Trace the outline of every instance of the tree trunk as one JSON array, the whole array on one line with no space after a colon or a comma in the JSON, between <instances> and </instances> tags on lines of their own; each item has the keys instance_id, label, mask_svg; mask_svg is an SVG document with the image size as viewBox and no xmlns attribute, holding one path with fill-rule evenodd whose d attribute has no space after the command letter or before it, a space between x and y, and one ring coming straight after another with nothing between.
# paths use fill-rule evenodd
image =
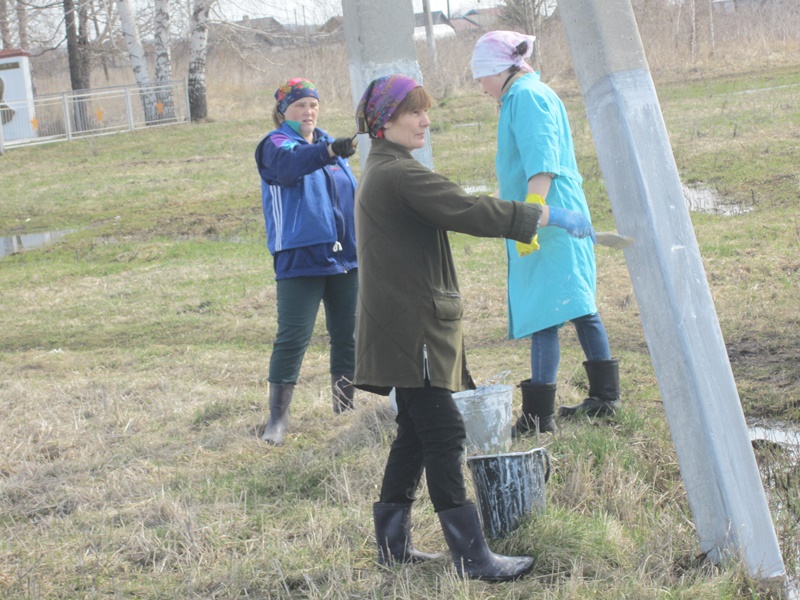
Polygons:
<instances>
[{"instance_id":1,"label":"tree trunk","mask_svg":"<svg viewBox=\"0 0 800 600\"><path fill-rule=\"evenodd\" d=\"M86 55L86 45L81 43L81 36L79 36L77 14L73 0L63 0L69 69L70 73L71 89L76 92L90 88L88 62ZM84 131L90 128L87 100L79 95L75 97L72 109L74 131Z\"/></svg>"},{"instance_id":2,"label":"tree trunk","mask_svg":"<svg viewBox=\"0 0 800 600\"><path fill-rule=\"evenodd\" d=\"M157 107L158 102L156 95L150 90L153 86L144 50L140 40L132 9L128 0L117 0L117 4L123 35L128 52L134 76L140 89L145 121L149 123L156 121L158 116Z\"/></svg>"},{"instance_id":3,"label":"tree trunk","mask_svg":"<svg viewBox=\"0 0 800 600\"><path fill-rule=\"evenodd\" d=\"M12 47L11 38L10 25L8 17L8 4L7 0L0 0L0 47L3 49L8 49Z\"/></svg>"},{"instance_id":4,"label":"tree trunk","mask_svg":"<svg viewBox=\"0 0 800 600\"><path fill-rule=\"evenodd\" d=\"M188 89L191 120L195 121L204 120L207 116L206 79L205 74L207 47L207 25L208 15L213 4L214 0L196 0L192 16L192 29L190 43L188 73Z\"/></svg>"},{"instance_id":5,"label":"tree trunk","mask_svg":"<svg viewBox=\"0 0 800 600\"><path fill-rule=\"evenodd\" d=\"M690 36L691 56L691 60L692 64L696 64L696 9L695 0L690 0L691 22L691 32Z\"/></svg>"},{"instance_id":6,"label":"tree trunk","mask_svg":"<svg viewBox=\"0 0 800 600\"><path fill-rule=\"evenodd\" d=\"M709 16L709 31L711 52L711 56L714 57L715 55L715 42L714 19L714 11L713 0L709 0L708 4Z\"/></svg>"},{"instance_id":7,"label":"tree trunk","mask_svg":"<svg viewBox=\"0 0 800 600\"><path fill-rule=\"evenodd\" d=\"M28 32L28 20L27 5L19 0L16 3L16 12L18 24L18 29L19 47L25 50L29 49Z\"/></svg>"},{"instance_id":8,"label":"tree trunk","mask_svg":"<svg viewBox=\"0 0 800 600\"><path fill-rule=\"evenodd\" d=\"M172 90L170 86L171 76L170 37L169 31L170 25L170 0L155 0L155 12L154 19L155 23L154 40L155 62L155 75L158 86L158 101L157 108L159 120L171 120L175 119L174 108L174 100Z\"/></svg>"}]
</instances>

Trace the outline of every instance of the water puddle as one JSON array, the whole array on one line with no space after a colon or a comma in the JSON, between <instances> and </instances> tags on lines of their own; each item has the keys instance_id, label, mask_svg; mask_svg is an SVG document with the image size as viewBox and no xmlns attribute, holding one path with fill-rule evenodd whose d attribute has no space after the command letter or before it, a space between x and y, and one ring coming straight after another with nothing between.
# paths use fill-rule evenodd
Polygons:
<instances>
[{"instance_id":1,"label":"water puddle","mask_svg":"<svg viewBox=\"0 0 800 600\"><path fill-rule=\"evenodd\" d=\"M752 424L749 428L750 437L777 533L788 575L784 589L785 597L789 600L800 600L800 578L798 578L797 566L800 561L800 535L798 535L798 511L797 500L800 496L800 484L797 477L798 467L800 467L800 429L779 423L760 422Z\"/></svg>"},{"instance_id":2,"label":"water puddle","mask_svg":"<svg viewBox=\"0 0 800 600\"><path fill-rule=\"evenodd\" d=\"M683 192L687 205L690 211L724 215L725 216L739 215L748 213L752 211L754 207L739 203L726 203L722 197L714 190L704 187L691 187L683 185Z\"/></svg>"},{"instance_id":3,"label":"water puddle","mask_svg":"<svg viewBox=\"0 0 800 600\"><path fill-rule=\"evenodd\" d=\"M30 250L52 243L65 236L77 230L74 229L68 229L64 230L38 233L12 235L8 236L0 236L0 258Z\"/></svg>"},{"instance_id":4,"label":"water puddle","mask_svg":"<svg viewBox=\"0 0 800 600\"><path fill-rule=\"evenodd\" d=\"M757 446L761 444L771 446L780 449L796 458L800 458L800 430L791 429L778 426L772 426L768 424L757 424L749 428L751 441Z\"/></svg>"}]
</instances>

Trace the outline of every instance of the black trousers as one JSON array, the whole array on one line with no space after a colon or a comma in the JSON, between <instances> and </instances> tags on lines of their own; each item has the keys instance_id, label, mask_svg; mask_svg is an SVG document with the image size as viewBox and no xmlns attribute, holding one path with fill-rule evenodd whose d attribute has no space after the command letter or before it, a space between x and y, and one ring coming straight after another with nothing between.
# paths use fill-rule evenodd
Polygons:
<instances>
[{"instance_id":1,"label":"black trousers","mask_svg":"<svg viewBox=\"0 0 800 600\"><path fill-rule=\"evenodd\" d=\"M380 503L413 503L424 470L431 499L436 512L471 504L467 499L463 471L463 460L466 436L465 426L460 412L449 390L435 387L396 389L397 417L397 435L391 446L381 488Z\"/></svg>"}]
</instances>

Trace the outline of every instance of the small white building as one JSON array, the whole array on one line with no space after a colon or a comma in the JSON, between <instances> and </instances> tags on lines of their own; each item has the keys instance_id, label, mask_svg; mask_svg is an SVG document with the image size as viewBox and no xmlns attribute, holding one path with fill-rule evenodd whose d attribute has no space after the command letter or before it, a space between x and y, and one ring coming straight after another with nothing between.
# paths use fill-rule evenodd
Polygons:
<instances>
[{"instance_id":1,"label":"small white building","mask_svg":"<svg viewBox=\"0 0 800 600\"><path fill-rule=\"evenodd\" d=\"M35 137L38 124L35 113L33 99L33 89L30 71L29 52L19 49L0 50L0 119L4 142L28 139Z\"/></svg>"},{"instance_id":2,"label":"small white building","mask_svg":"<svg viewBox=\"0 0 800 600\"><path fill-rule=\"evenodd\" d=\"M431 11L431 20L433 28L433 35L436 40L455 37L455 32L448 19L442 11ZM422 41L426 40L426 20L425 13L415 13L415 27L413 37L415 41Z\"/></svg>"},{"instance_id":3,"label":"small white building","mask_svg":"<svg viewBox=\"0 0 800 600\"><path fill-rule=\"evenodd\" d=\"M439 24L437 25L433 25L433 31L434 39L438 40L453 37L456 35L455 30L449 25ZM413 37L415 41L426 41L426 28L424 27L415 27Z\"/></svg>"}]
</instances>

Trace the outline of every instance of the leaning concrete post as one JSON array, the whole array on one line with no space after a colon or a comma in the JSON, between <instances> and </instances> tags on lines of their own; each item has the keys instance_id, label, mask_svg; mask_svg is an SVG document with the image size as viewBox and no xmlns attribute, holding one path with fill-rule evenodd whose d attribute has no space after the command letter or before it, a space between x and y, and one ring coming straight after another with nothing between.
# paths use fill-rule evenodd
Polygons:
<instances>
[{"instance_id":1,"label":"leaning concrete post","mask_svg":"<svg viewBox=\"0 0 800 600\"><path fill-rule=\"evenodd\" d=\"M584 95L588 118L619 231L638 240L625 253L651 355L701 547L713 561L741 557L750 575L766 581L784 578L785 570L725 347L656 93L629 0L560 0L559 6L572 52L575 69Z\"/></svg>"},{"instance_id":2,"label":"leaning concrete post","mask_svg":"<svg viewBox=\"0 0 800 600\"><path fill-rule=\"evenodd\" d=\"M415 19L411 0L343 0L342 4L353 104L355 108L368 84L377 77L394 74L401 74L412 78L424 85L416 56L416 50L413 38ZM433 168L432 153L428 136L426 146L414 152L415 158L428 167ZM369 153L370 143L367 135L359 135L359 154L362 166Z\"/></svg>"}]
</instances>

